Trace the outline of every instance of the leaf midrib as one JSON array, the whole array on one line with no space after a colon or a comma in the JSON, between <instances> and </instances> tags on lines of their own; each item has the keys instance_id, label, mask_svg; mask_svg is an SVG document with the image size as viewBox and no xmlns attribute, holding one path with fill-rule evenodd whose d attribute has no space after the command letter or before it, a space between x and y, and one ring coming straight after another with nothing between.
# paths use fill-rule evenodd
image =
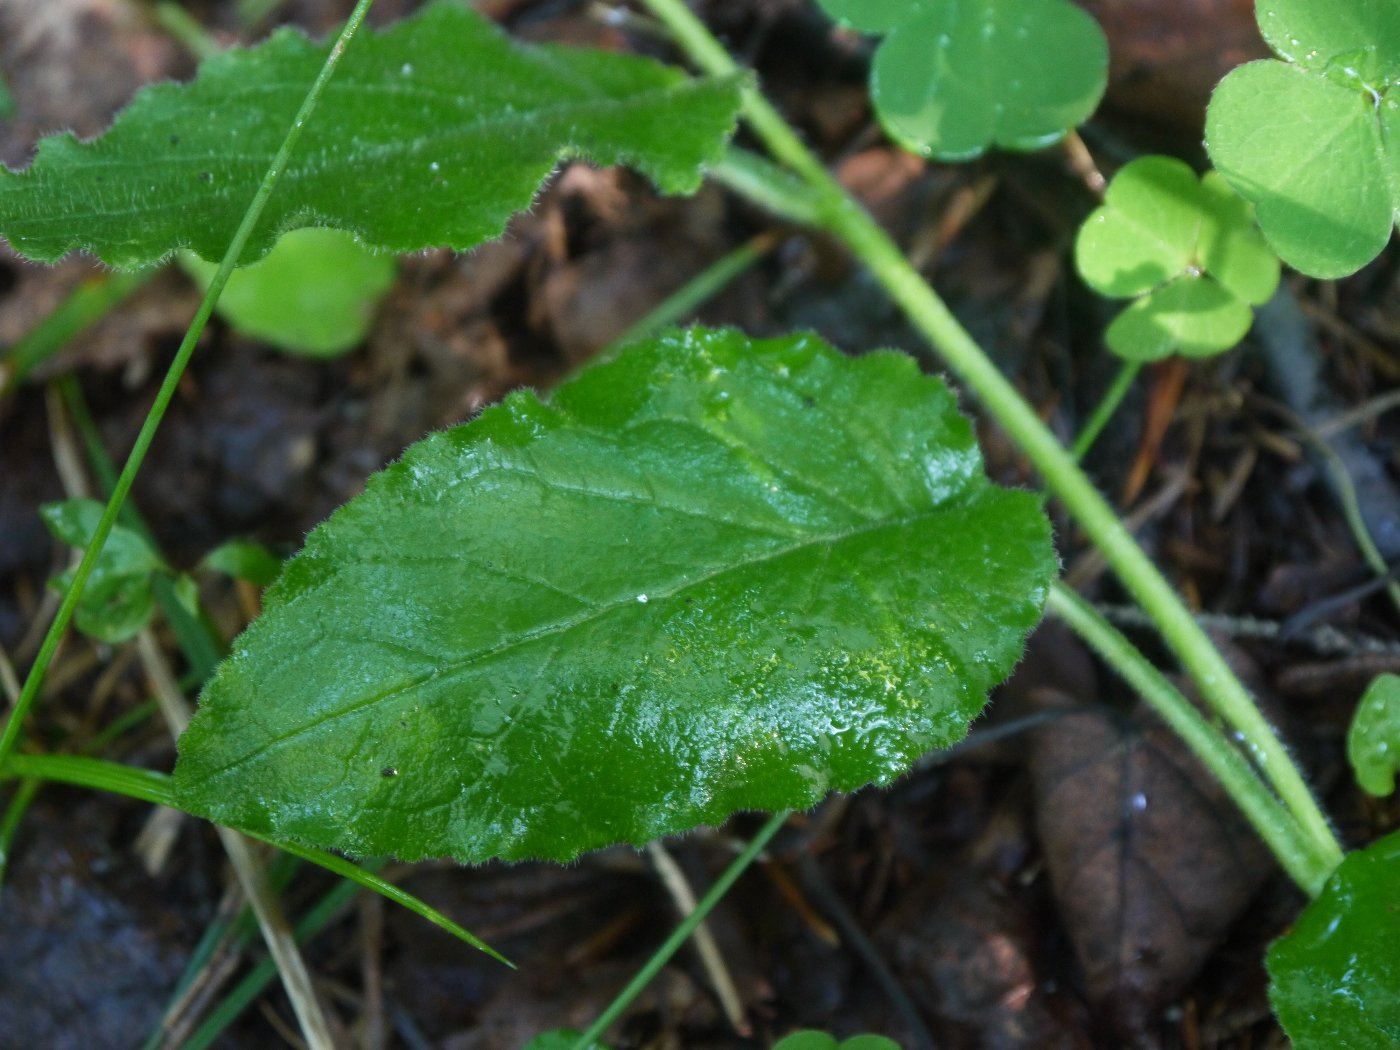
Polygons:
<instances>
[{"instance_id":1,"label":"leaf midrib","mask_svg":"<svg viewBox=\"0 0 1400 1050\"><path fill-rule=\"evenodd\" d=\"M314 164L290 163L282 178L287 182L340 175L352 170L362 177L362 165L402 160L441 143L501 132L526 124L576 120L598 110L652 106L688 89L710 85L709 81L687 80L625 97L562 102L524 113L512 112L507 120L499 111L436 133L358 147ZM122 219L135 215L168 212L186 213L191 205L187 202L114 208L96 208L86 211L70 210L54 216L47 209L23 219L35 232L25 234L26 240L41 236L43 230L54 226L73 227L93 218ZM148 160L107 159L93 154L88 162L64 158L64 167L72 172L92 169L107 172L125 167L140 170L149 164ZM591 156L591 147L571 138L565 144L549 147L550 157L541 161L556 164L579 151ZM209 156L178 156L162 160L168 166L183 165L194 171L210 168ZM221 154L221 162L245 162L254 167L271 161L272 150L257 154ZM251 179L245 184L220 182L219 193L223 196L240 187L251 192L258 179ZM33 165L20 171L4 170L0 182L29 179ZM92 249L93 242L71 239L64 251ZM623 143L615 147L620 157L635 151ZM169 252L189 247L185 244L172 247ZM286 209L290 214L300 210L299 206Z\"/></svg>"},{"instance_id":2,"label":"leaf midrib","mask_svg":"<svg viewBox=\"0 0 1400 1050\"><path fill-rule=\"evenodd\" d=\"M263 742L254 750L215 768L200 771L207 777L221 775L298 738L436 680L446 682L516 648L566 633L633 605L636 598L619 599L520 634L506 641L481 648L445 663L448 668L439 667L408 682L333 711ZM674 597L690 588L704 585L727 574L750 569L814 547L830 547L883 530L898 530L924 523L950 513L964 511L981 499L983 491L966 493L965 500L955 507L942 506L841 530L834 533L814 534L793 543L713 569L698 577L688 577L663 589L649 584L639 584L652 601Z\"/></svg>"}]
</instances>

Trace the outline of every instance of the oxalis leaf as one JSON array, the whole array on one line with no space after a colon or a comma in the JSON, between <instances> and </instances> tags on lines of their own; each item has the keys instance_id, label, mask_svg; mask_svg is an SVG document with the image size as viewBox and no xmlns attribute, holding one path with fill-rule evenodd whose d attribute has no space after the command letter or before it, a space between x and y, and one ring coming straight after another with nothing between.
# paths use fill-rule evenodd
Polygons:
<instances>
[{"instance_id":1,"label":"oxalis leaf","mask_svg":"<svg viewBox=\"0 0 1400 1050\"><path fill-rule=\"evenodd\" d=\"M422 440L316 531L265 597L265 607L204 693L174 776L182 806L220 823L364 854L563 859L608 843L636 842L722 820L734 810L809 806L828 791L890 781L926 750L956 741L1018 657L1026 631L1037 621L1056 561L1037 496L995 488L985 477L970 428L941 380L919 376L909 358L885 352L848 360L812 336L753 343L735 332L690 331L636 345L560 387L546 403L521 392L472 422Z\"/></svg>"},{"instance_id":2,"label":"oxalis leaf","mask_svg":"<svg viewBox=\"0 0 1400 1050\"><path fill-rule=\"evenodd\" d=\"M232 272L215 310L240 332L292 353L331 358L352 349L367 335L378 300L391 287L397 267L395 257L370 251L345 232L321 227L290 231L260 261ZM206 289L219 267L188 252L180 256L184 270Z\"/></svg>"},{"instance_id":3,"label":"oxalis leaf","mask_svg":"<svg viewBox=\"0 0 1400 1050\"><path fill-rule=\"evenodd\" d=\"M245 250L243 263L262 257L280 232L305 225L347 229L372 246L400 253L441 245L463 250L500 234L510 214L527 206L540 183L562 157L634 165L666 192L692 192L706 163L717 160L736 119L739 86L735 81L694 80L652 61L618 54L517 45L459 1L440 0L383 33L362 33L353 40ZM143 90L103 137L83 144L67 133L43 139L30 166L19 173L0 168L0 233L27 258L50 262L73 250L88 250L112 266L142 266L186 246L208 260L220 259L328 49L291 30L281 30L257 48L227 52L207 61L190 85L163 84Z\"/></svg>"},{"instance_id":4,"label":"oxalis leaf","mask_svg":"<svg viewBox=\"0 0 1400 1050\"><path fill-rule=\"evenodd\" d=\"M1279 260L1259 236L1249 204L1236 195L1218 174L1209 171L1199 179L1184 162L1165 156L1144 156L1129 163L1116 175L1106 190L1105 203L1086 219L1076 240L1076 267L1088 284L1103 295L1136 300L1111 323L1106 335L1109 348L1127 360L1154 361L1174 353L1202 357L1229 349L1245 336L1254 318L1251 306L1266 302L1279 284Z\"/></svg>"},{"instance_id":5,"label":"oxalis leaf","mask_svg":"<svg viewBox=\"0 0 1400 1050\"><path fill-rule=\"evenodd\" d=\"M1217 88L1208 110L1206 140L1213 163L1236 190L1255 204L1263 233L1285 262L1310 275L1331 278L1351 274L1372 260L1385 246L1400 215L1400 4L1387 0L1258 0L1255 13L1265 39L1280 59L1251 62L1231 72Z\"/></svg>"},{"instance_id":6,"label":"oxalis leaf","mask_svg":"<svg viewBox=\"0 0 1400 1050\"><path fill-rule=\"evenodd\" d=\"M910 151L944 160L970 159L991 146L1023 150L1037 149L1057 141L1094 111L1106 87L1108 43L1093 17L1066 0L819 0L821 6L832 16L861 31L887 33L875 56L871 74L871 98L878 117L892 138Z\"/></svg>"},{"instance_id":7,"label":"oxalis leaf","mask_svg":"<svg viewBox=\"0 0 1400 1050\"><path fill-rule=\"evenodd\" d=\"M1400 1044L1400 951L1400 831L1346 856L1317 899L1309 904L1291 931L1271 946L1266 960L1271 982L1268 996L1283 1026L1298 1050L1391 1050Z\"/></svg>"},{"instance_id":8,"label":"oxalis leaf","mask_svg":"<svg viewBox=\"0 0 1400 1050\"><path fill-rule=\"evenodd\" d=\"M1383 798L1394 792L1396 775L1400 768L1400 675L1382 674L1369 685L1359 703L1348 733L1347 744L1348 757L1358 784L1368 793Z\"/></svg>"}]
</instances>

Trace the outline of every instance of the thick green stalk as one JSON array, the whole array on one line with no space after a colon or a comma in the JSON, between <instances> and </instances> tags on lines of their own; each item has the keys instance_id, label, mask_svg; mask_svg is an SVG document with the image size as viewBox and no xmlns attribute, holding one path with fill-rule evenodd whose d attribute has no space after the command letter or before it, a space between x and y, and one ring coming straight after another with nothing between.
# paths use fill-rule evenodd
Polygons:
<instances>
[{"instance_id":1,"label":"thick green stalk","mask_svg":"<svg viewBox=\"0 0 1400 1050\"><path fill-rule=\"evenodd\" d=\"M66 630L97 559L118 516L215 305L267 203L307 123L349 43L363 21L374 0L358 0L288 130L238 228L168 370L69 587L50 626L0 738L0 766L15 747L25 719Z\"/></svg>"},{"instance_id":2,"label":"thick green stalk","mask_svg":"<svg viewBox=\"0 0 1400 1050\"><path fill-rule=\"evenodd\" d=\"M1118 515L1012 384L1006 379L881 227L851 198L756 87L744 92L744 117L775 157L807 181L818 202L820 225L839 238L869 268L954 373L1034 463L1048 487L1062 500L1135 598L1149 615L1208 703L1237 733L1253 762L1272 785L1310 843L1304 850L1325 858L1329 869L1341 861L1342 849L1290 755L1228 665L1168 583L1124 527ZM740 68L681 0L645 0L652 13L666 25L683 51L708 74L734 76Z\"/></svg>"},{"instance_id":3,"label":"thick green stalk","mask_svg":"<svg viewBox=\"0 0 1400 1050\"><path fill-rule=\"evenodd\" d=\"M833 209L833 230L868 265L957 376L976 393L984 406L1035 464L1045 482L1084 529L1138 603L1149 613L1164 639L1211 707L1237 731L1253 763L1257 765L1331 868L1341 861L1342 849L1290 755L1230 667L1169 584L1126 529L1119 516L1012 384L1004 377L880 227L842 195L845 206Z\"/></svg>"},{"instance_id":4,"label":"thick green stalk","mask_svg":"<svg viewBox=\"0 0 1400 1050\"><path fill-rule=\"evenodd\" d=\"M1168 679L1142 655L1138 649L1077 593L1058 581L1051 588L1046 610L1063 620L1122 676L1218 779L1294 881L1316 896L1331 870L1328 857L1318 854L1311 839L1299 835L1296 821L1219 728L1203 717Z\"/></svg>"}]
</instances>

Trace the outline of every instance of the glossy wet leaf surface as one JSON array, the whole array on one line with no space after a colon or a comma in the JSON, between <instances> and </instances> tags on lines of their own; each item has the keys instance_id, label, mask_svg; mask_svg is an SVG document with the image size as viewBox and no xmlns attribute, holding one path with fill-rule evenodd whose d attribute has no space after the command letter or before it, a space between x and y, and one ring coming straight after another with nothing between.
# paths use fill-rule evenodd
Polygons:
<instances>
[{"instance_id":1,"label":"glossy wet leaf surface","mask_svg":"<svg viewBox=\"0 0 1400 1050\"><path fill-rule=\"evenodd\" d=\"M1327 2L1258 0L1257 15L1263 35L1280 59L1252 62L1233 71L1219 85L1208 111L1207 145L1213 162L1234 188L1257 206L1259 222L1271 245L1289 265L1317 277L1341 277L1359 270L1383 249L1400 214L1400 5L1383 0L1331 0Z\"/></svg>"},{"instance_id":2,"label":"glossy wet leaf surface","mask_svg":"<svg viewBox=\"0 0 1400 1050\"><path fill-rule=\"evenodd\" d=\"M1106 189L1105 203L1084 222L1076 243L1076 266L1088 284L1104 296L1135 299L1106 332L1109 347L1127 360L1154 361L1174 353L1201 357L1231 348L1246 334L1253 320L1252 308L1271 297L1279 280L1280 262L1255 229L1251 207L1214 172L1199 178L1184 162L1164 156L1146 156L1127 164Z\"/></svg>"},{"instance_id":3,"label":"glossy wet leaf surface","mask_svg":"<svg viewBox=\"0 0 1400 1050\"><path fill-rule=\"evenodd\" d=\"M1389 796L1395 789L1395 778L1400 769L1400 676L1384 673L1373 681L1361 699L1348 733L1347 744L1348 757L1358 784L1370 794L1380 797Z\"/></svg>"},{"instance_id":4,"label":"glossy wet leaf surface","mask_svg":"<svg viewBox=\"0 0 1400 1050\"><path fill-rule=\"evenodd\" d=\"M807 807L828 792L890 781L926 750L956 741L1019 654L1056 563L1036 497L987 482L970 429L945 386L892 352L847 360L811 336L754 343L735 333L692 331L637 345L559 388L547 402L519 393L470 424L426 438L316 531L266 596L265 613L235 644L182 741L176 783L183 805L218 822L370 855L557 858L721 821L733 810Z\"/></svg>"},{"instance_id":5,"label":"glossy wet leaf surface","mask_svg":"<svg viewBox=\"0 0 1400 1050\"><path fill-rule=\"evenodd\" d=\"M970 159L992 146L1025 151L1050 145L1091 115L1105 91L1108 49L1102 32L1090 16L1066 0L976 0L953 4L938 0L819 0L828 14L861 31L887 33L876 54L871 74L871 99L889 135L910 151L944 160Z\"/></svg>"},{"instance_id":6,"label":"glossy wet leaf surface","mask_svg":"<svg viewBox=\"0 0 1400 1050\"><path fill-rule=\"evenodd\" d=\"M1309 904L1291 931L1272 945L1267 956L1272 1006L1298 1050L1388 1050L1400 1044L1400 921L1400 831L1347 856L1318 899Z\"/></svg>"},{"instance_id":7,"label":"glossy wet leaf surface","mask_svg":"<svg viewBox=\"0 0 1400 1050\"><path fill-rule=\"evenodd\" d=\"M369 245L398 253L442 245L465 249L500 234L510 214L527 207L542 181L563 157L634 165L666 192L694 191L705 163L717 160L738 112L737 83L696 80L649 60L618 54L516 44L457 0L438 0L412 18L379 33L363 32L351 43L245 251L244 263L262 257L279 233L299 226L331 226L353 232ZM22 256L48 262L80 248L115 266L140 267L185 246L209 261L220 259L329 47L284 29L256 48L230 51L205 62L193 83L145 88L102 137L83 144L67 133L43 139L33 162L19 173L0 168L0 232Z\"/></svg>"}]
</instances>

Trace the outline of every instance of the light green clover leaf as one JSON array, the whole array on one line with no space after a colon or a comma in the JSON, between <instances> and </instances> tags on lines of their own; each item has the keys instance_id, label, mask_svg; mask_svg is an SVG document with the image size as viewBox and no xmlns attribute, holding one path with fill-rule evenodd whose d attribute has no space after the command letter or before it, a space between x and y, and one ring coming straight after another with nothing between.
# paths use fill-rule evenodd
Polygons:
<instances>
[{"instance_id":1,"label":"light green clover leaf","mask_svg":"<svg viewBox=\"0 0 1400 1050\"><path fill-rule=\"evenodd\" d=\"M353 349L367 335L377 303L392 284L397 267L393 255L373 252L349 233L335 229L310 227L288 231L265 257L233 272L215 309L237 330L288 352L316 357L334 357ZM180 252L181 266L203 287L207 287L219 267L188 251Z\"/></svg>"},{"instance_id":2,"label":"light green clover leaf","mask_svg":"<svg viewBox=\"0 0 1400 1050\"><path fill-rule=\"evenodd\" d=\"M1389 796L1395 789L1395 777L1400 768L1400 676L1385 673L1372 682L1361 699L1348 734L1347 745L1348 757L1359 785L1370 794L1379 797Z\"/></svg>"},{"instance_id":3,"label":"light green clover leaf","mask_svg":"<svg viewBox=\"0 0 1400 1050\"><path fill-rule=\"evenodd\" d=\"M1083 224L1076 243L1076 266L1087 283L1104 296L1135 299L1110 325L1105 337L1111 350L1130 361L1152 361L1177 353L1189 356L1207 356L1231 348L1246 334L1252 322L1252 308L1271 297L1279 280L1279 262L1254 227L1251 207L1212 172L1199 179L1183 161L1151 155L1131 162L1120 171L1106 191L1105 202Z\"/></svg>"},{"instance_id":4,"label":"light green clover leaf","mask_svg":"<svg viewBox=\"0 0 1400 1050\"><path fill-rule=\"evenodd\" d=\"M1107 44L1100 27L1085 11L1064 0L977 0L958 4L937 0L819 0L829 15L858 30L888 34L876 53L871 75L871 94L876 113L889 135L907 150L944 161L974 158L990 146L1029 151L1054 143L1094 112L1106 86Z\"/></svg>"},{"instance_id":5,"label":"light green clover leaf","mask_svg":"<svg viewBox=\"0 0 1400 1050\"><path fill-rule=\"evenodd\" d=\"M1286 263L1310 275L1327 278L1346 276L1367 264L1384 248L1400 215L1400 5L1390 0L1271 0L1257 4L1256 15L1264 37L1281 60L1258 60L1234 70L1219 84L1208 111L1206 141L1214 165L1238 192L1255 204L1263 234Z\"/></svg>"}]
</instances>

